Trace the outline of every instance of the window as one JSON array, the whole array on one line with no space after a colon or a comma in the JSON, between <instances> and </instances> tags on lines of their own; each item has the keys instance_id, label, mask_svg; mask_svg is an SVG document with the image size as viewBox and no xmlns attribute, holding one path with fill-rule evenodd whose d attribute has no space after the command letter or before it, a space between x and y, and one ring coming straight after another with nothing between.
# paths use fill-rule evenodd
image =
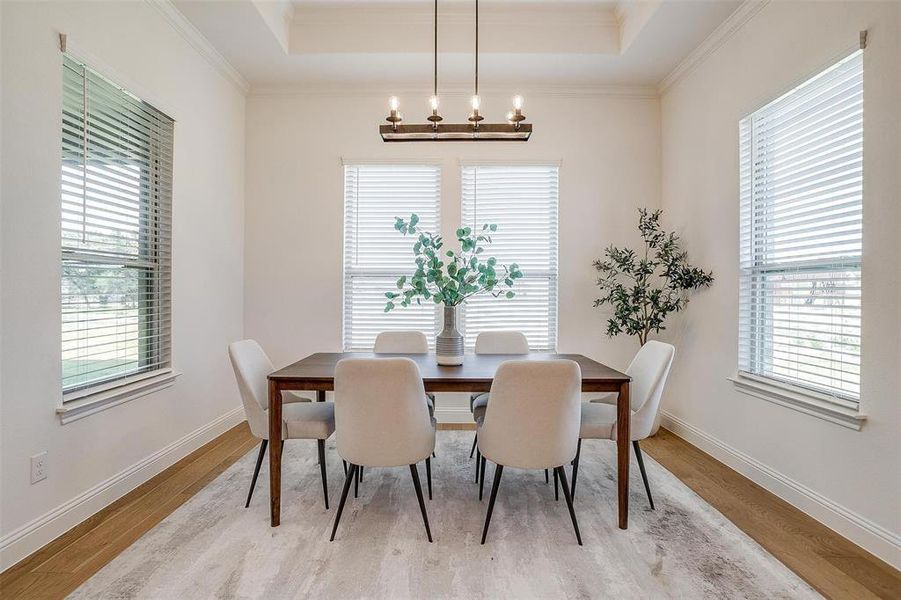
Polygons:
<instances>
[{"instance_id":1,"label":"window","mask_svg":"<svg viewBox=\"0 0 901 600\"><path fill-rule=\"evenodd\" d=\"M466 346L472 348L479 332L494 330L517 330L525 333L532 349L554 351L556 347L557 325L558 229L558 167L554 165L528 166L464 166L462 173L462 220L465 225L478 229L485 223L497 224L498 228L486 252L503 264L518 263L524 275L515 285L516 296L512 299L496 298L490 295L479 295L468 300L463 310L463 323Z\"/></svg>"},{"instance_id":2,"label":"window","mask_svg":"<svg viewBox=\"0 0 901 600\"><path fill-rule=\"evenodd\" d=\"M861 285L863 130L863 72L862 51L856 52L740 121L741 212L739 374L814 392L814 397L856 412L860 395Z\"/></svg>"},{"instance_id":3,"label":"window","mask_svg":"<svg viewBox=\"0 0 901 600\"><path fill-rule=\"evenodd\" d=\"M433 303L425 303L386 313L384 309L386 303L385 292L395 289L399 277L412 274L412 248L416 236L404 236L394 229L395 218L415 213L420 217L419 229L437 231L440 226L439 212L440 192L440 167L436 165L345 165L344 282L344 310L343 343L345 350L371 350L377 333L384 330L416 330L426 333L433 344L437 321L437 309Z\"/></svg>"},{"instance_id":4,"label":"window","mask_svg":"<svg viewBox=\"0 0 901 600\"><path fill-rule=\"evenodd\" d=\"M84 395L81 391L107 389L110 385L129 383L170 366L170 289L173 120L67 55L63 64L61 227L62 388L65 402Z\"/></svg>"}]
</instances>

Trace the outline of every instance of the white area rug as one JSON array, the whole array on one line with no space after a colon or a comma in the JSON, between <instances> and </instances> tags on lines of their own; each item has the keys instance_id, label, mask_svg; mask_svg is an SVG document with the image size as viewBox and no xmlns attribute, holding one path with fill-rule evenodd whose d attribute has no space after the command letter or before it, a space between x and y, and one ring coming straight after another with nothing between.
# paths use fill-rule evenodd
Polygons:
<instances>
[{"instance_id":1,"label":"white area rug","mask_svg":"<svg viewBox=\"0 0 901 600\"><path fill-rule=\"evenodd\" d=\"M543 473L505 469L486 545L479 544L493 468L487 470L485 500L480 504L469 452L473 432L440 431L433 467L434 500L427 502L434 543L427 543L408 468L366 470L358 499L350 496L334 543L328 540L343 481L342 465L331 440L327 446L331 509L324 510L314 441L290 441L285 445L281 527L269 528L267 459L264 464L250 509L243 508L257 450L249 453L75 591L69 598L215 599L242 598L462 598L483 597L530 598L814 598L819 596L805 583L646 454L645 458L657 510L650 511L633 454L630 527L626 532L616 528L615 444L601 441L583 443L576 504L584 545L577 546L564 501L554 502L553 485L545 485ZM422 464L419 472L425 489L425 470Z\"/></svg>"}]
</instances>

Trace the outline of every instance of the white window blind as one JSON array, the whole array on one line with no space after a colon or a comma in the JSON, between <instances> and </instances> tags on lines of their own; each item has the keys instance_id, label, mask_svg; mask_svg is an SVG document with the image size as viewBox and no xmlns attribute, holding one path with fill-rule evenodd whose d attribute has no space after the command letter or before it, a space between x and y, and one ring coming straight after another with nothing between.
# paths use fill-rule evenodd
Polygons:
<instances>
[{"instance_id":1,"label":"white window blind","mask_svg":"<svg viewBox=\"0 0 901 600\"><path fill-rule=\"evenodd\" d=\"M464 307L462 320L467 348L473 348L478 332L495 330L519 330L527 336L531 349L555 351L557 334L558 222L558 167L554 165L531 166L464 166L462 172L462 218L464 224L479 231L484 223L496 224L498 228L492 236L492 244L486 247L485 256L495 256L500 264L518 263L523 273L523 278L516 281L514 288L516 295L513 299L481 295L470 298Z\"/></svg>"},{"instance_id":2,"label":"white window blind","mask_svg":"<svg viewBox=\"0 0 901 600\"><path fill-rule=\"evenodd\" d=\"M173 120L67 55L63 60L61 228L62 258L61 272L62 316L62 390L71 392L167 368L170 364L170 293Z\"/></svg>"},{"instance_id":3,"label":"white window blind","mask_svg":"<svg viewBox=\"0 0 901 600\"><path fill-rule=\"evenodd\" d=\"M856 409L860 392L862 199L863 163L863 55L859 50L740 121L740 186L741 208L739 372L819 391L835 402Z\"/></svg>"},{"instance_id":4,"label":"white window blind","mask_svg":"<svg viewBox=\"0 0 901 600\"><path fill-rule=\"evenodd\" d=\"M415 266L412 248L418 235L401 235L394 227L396 217L408 219L413 212L420 217L418 230L439 231L440 167L436 165L345 165L344 286L343 342L345 350L372 350L377 333L386 330L416 330L425 333L433 345L437 319L437 309L432 301L384 313L386 302L385 292L396 291L396 281L403 275L412 276Z\"/></svg>"}]
</instances>

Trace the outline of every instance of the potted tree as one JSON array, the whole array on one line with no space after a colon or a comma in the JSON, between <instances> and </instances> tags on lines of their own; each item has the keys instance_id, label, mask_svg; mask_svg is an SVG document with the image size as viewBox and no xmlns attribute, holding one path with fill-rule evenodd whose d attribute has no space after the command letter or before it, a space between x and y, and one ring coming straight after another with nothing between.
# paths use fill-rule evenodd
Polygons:
<instances>
[{"instance_id":1,"label":"potted tree","mask_svg":"<svg viewBox=\"0 0 901 600\"><path fill-rule=\"evenodd\" d=\"M415 271L409 276L401 276L396 283L397 290L385 292L387 300L385 312L425 301L444 305L444 328L438 335L436 345L437 363L444 365L460 365L463 361L463 337L456 327L457 308L468 299L478 294L489 293L496 297L514 298L512 289L516 280L523 276L517 264L499 265L494 257L484 257L485 247L491 244L491 234L497 230L496 224L485 224L476 233L469 227L458 228L455 234L461 250L443 250L444 244L442 237L432 232L418 231L419 217L413 213L408 220L397 217L394 228L404 235L419 233L413 248Z\"/></svg>"},{"instance_id":2,"label":"potted tree","mask_svg":"<svg viewBox=\"0 0 901 600\"><path fill-rule=\"evenodd\" d=\"M688 263L687 254L681 247L681 240L676 234L663 231L659 223L662 210L650 212L646 209L639 209L639 230L645 246L638 251L610 246L606 249L604 259L596 259L593 264L599 275L596 283L602 295L593 302L595 307L607 305L612 306L613 314L607 321L607 335L612 337L623 333L636 337L641 345L645 345L649 335L665 329L665 322L670 313L678 312L686 306L691 291L710 286L714 275Z\"/></svg>"}]
</instances>

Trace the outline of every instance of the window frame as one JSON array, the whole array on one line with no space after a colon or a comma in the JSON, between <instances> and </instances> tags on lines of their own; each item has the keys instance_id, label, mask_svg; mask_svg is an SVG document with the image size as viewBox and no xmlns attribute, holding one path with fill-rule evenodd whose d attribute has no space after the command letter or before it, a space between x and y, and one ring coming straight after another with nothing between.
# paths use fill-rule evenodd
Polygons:
<instances>
[{"instance_id":1,"label":"window frame","mask_svg":"<svg viewBox=\"0 0 901 600\"><path fill-rule=\"evenodd\" d=\"M532 280L547 280L549 288L549 295L553 300L553 306L548 306L548 347L537 346L529 339L530 351L556 353L559 340L559 275L560 238L559 227L560 193L560 179L563 161L557 159L549 160L459 160L458 173L460 184L460 219L462 226L481 226L481 223L467 223L465 201L465 170L469 168L491 167L522 168L534 167L541 168L552 168L556 170L556 195L553 208L554 234L554 247L551 252L551 268L545 271L535 272L523 267L523 278L517 282ZM460 330L466 340L468 306L464 304L458 318ZM474 339L465 345L468 352L474 350ZM490 244L485 250L488 256L492 255ZM517 285L512 288L517 293ZM499 230L504 226L498 223ZM505 299L497 299L499 303Z\"/></svg>"},{"instance_id":2,"label":"window frame","mask_svg":"<svg viewBox=\"0 0 901 600\"><path fill-rule=\"evenodd\" d=\"M777 275L786 273L811 275L827 269L831 272L856 273L860 279L858 284L862 292L862 251L853 256L831 257L817 257L800 262L784 261L761 261L753 247L763 232L758 229L753 213L754 201L753 192L745 192L746 187L753 190L758 159L753 123L755 117L813 80L860 54L862 79L865 66L863 48L854 47L846 50L812 73L808 75L739 119L738 139L740 215L739 231L740 249L739 271L738 354L739 361L735 374L729 377L736 390L855 430L860 430L867 417L861 410L860 385L856 396L818 388L814 385L787 377L771 376L743 369L743 361L747 360L748 366L765 362L767 335L744 334L743 330L753 331L761 327L752 323L755 315L761 314L760 303L768 302L769 296L754 300L755 293L750 290L752 282L768 275ZM746 193L751 195L748 201L752 211L750 217L745 214ZM861 183L860 208L862 213L864 200L863 183ZM862 304L859 310L858 326L864 321ZM745 302L749 304L750 312L744 316ZM862 178L865 167L861 159L860 173ZM865 139L863 119L860 138ZM863 240L863 228L861 223L860 235ZM858 352L858 357L862 357L862 347Z\"/></svg>"},{"instance_id":3,"label":"window frame","mask_svg":"<svg viewBox=\"0 0 901 600\"><path fill-rule=\"evenodd\" d=\"M67 43L67 50L60 54L61 86L70 60L84 68L84 78L90 75L106 82L159 114L160 118L171 122L171 129L168 133L173 139L167 158L158 146L160 140L154 136L147 136L147 160L134 162L140 167L139 182L150 190L148 197L163 198L148 209L142 198L136 205L140 218L137 238L139 247L147 244L147 239L169 237L165 242L155 241L145 255L127 257L121 253L104 258L102 251L74 250L61 241L60 252L60 291L65 265L102 268L103 264L144 271L145 277L138 276L139 290L150 286L156 299L149 325L157 330L154 339L139 334L139 361L153 358L153 363L130 372L63 388L61 378L60 401L56 411L63 425L119 404L171 386L181 373L173 369L171 315L172 311L171 273L172 253L172 199L171 174L174 167L173 153L174 147L175 119L135 85L90 55ZM170 181L166 190L160 174L160 168L168 169ZM62 176L66 159L60 154L60 191L64 194ZM145 227L142 222L146 213L154 225ZM138 328L148 327L148 322L139 319ZM169 211L167 216L161 218L159 210ZM153 350L147 350L148 345L158 346Z\"/></svg>"},{"instance_id":4,"label":"window frame","mask_svg":"<svg viewBox=\"0 0 901 600\"><path fill-rule=\"evenodd\" d=\"M343 207L341 219L342 233L342 304L340 330L341 338L341 347L344 352L373 351L373 346L353 345L348 330L348 302L350 295L348 287L354 277L365 278L388 277L393 281L404 275L409 277L413 270L412 249L415 238L408 236L411 249L410 258L410 267L404 271L391 269L350 271L348 252L348 210L347 169L363 167L419 167L436 169L437 177L437 193L435 207L435 231L441 232L442 224L443 179L444 171L442 161L428 158L416 159L357 159L341 158L339 169ZM427 336L430 348L434 349L436 336L441 329L440 306L434 305L432 314L433 324L431 331L423 331ZM391 235L402 237L402 233L392 230ZM409 309L398 307L395 312ZM391 287L386 287L383 292L391 291ZM410 215L395 215L406 218ZM389 326L386 330L396 330ZM386 298L382 297L383 302L387 302Z\"/></svg>"}]
</instances>

